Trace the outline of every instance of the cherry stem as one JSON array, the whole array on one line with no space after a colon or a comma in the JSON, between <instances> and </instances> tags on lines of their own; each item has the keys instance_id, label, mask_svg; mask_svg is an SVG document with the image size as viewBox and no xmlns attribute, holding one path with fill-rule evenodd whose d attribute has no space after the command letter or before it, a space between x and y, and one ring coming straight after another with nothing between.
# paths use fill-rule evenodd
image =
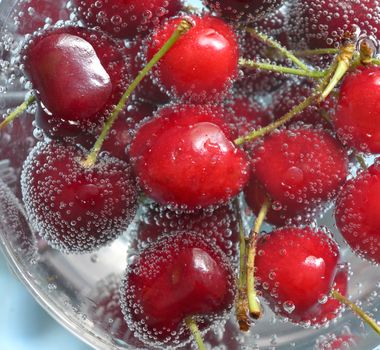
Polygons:
<instances>
[{"instance_id":1,"label":"cherry stem","mask_svg":"<svg viewBox=\"0 0 380 350\"><path fill-rule=\"evenodd\" d=\"M239 272L238 291L236 301L236 316L239 326L240 330L245 332L249 331L251 323L249 317L249 310L247 298L246 279L247 281L246 272L246 238L244 232L242 221L240 220L239 224L240 240L240 261Z\"/></svg>"},{"instance_id":2,"label":"cherry stem","mask_svg":"<svg viewBox=\"0 0 380 350\"><path fill-rule=\"evenodd\" d=\"M372 58L371 61L372 64L376 65L380 65L380 59Z\"/></svg>"},{"instance_id":3,"label":"cherry stem","mask_svg":"<svg viewBox=\"0 0 380 350\"><path fill-rule=\"evenodd\" d=\"M246 31L264 43L278 50L282 55L290 60L296 65L304 71L309 71L311 72L308 66L297 57L290 51L279 43L271 38L267 35L259 32L256 30L252 28L246 28Z\"/></svg>"},{"instance_id":4,"label":"cherry stem","mask_svg":"<svg viewBox=\"0 0 380 350\"><path fill-rule=\"evenodd\" d=\"M326 55L334 55L339 53L339 49L333 48L322 48L318 49L304 50L297 51L294 53L298 56L305 57L311 56Z\"/></svg>"},{"instance_id":5,"label":"cherry stem","mask_svg":"<svg viewBox=\"0 0 380 350\"><path fill-rule=\"evenodd\" d=\"M252 230L248 244L247 259L247 291L249 311L253 318L258 319L261 315L261 308L257 296L255 288L255 267L256 245L257 237L260 231L268 211L271 205L271 201L270 201L267 196L255 221L254 226Z\"/></svg>"},{"instance_id":6,"label":"cherry stem","mask_svg":"<svg viewBox=\"0 0 380 350\"><path fill-rule=\"evenodd\" d=\"M0 124L0 130L6 126L15 119L20 116L25 112L30 105L36 101L36 97L32 95L27 99L27 100L13 110Z\"/></svg>"},{"instance_id":7,"label":"cherry stem","mask_svg":"<svg viewBox=\"0 0 380 350\"><path fill-rule=\"evenodd\" d=\"M338 84L344 76L351 66L352 59L355 52L355 44L350 43L344 46L343 46L340 53L337 57L337 66L335 71L329 83L322 93L320 99L324 101L332 91Z\"/></svg>"},{"instance_id":8,"label":"cherry stem","mask_svg":"<svg viewBox=\"0 0 380 350\"><path fill-rule=\"evenodd\" d=\"M364 159L362 155L360 154L356 154L355 157L357 160L360 166L363 170L367 170L368 168Z\"/></svg>"},{"instance_id":9,"label":"cherry stem","mask_svg":"<svg viewBox=\"0 0 380 350\"><path fill-rule=\"evenodd\" d=\"M380 335L380 327L375 320L368 315L359 307L354 303L349 300L344 296L341 294L336 290L332 290L331 294L333 298L337 300L341 303L347 306L356 314L366 323L379 335Z\"/></svg>"},{"instance_id":10,"label":"cherry stem","mask_svg":"<svg viewBox=\"0 0 380 350\"><path fill-rule=\"evenodd\" d=\"M326 73L323 71L316 71L306 70L277 65L270 64L251 60L243 58L239 58L239 66L241 67L252 68L285 74L289 74L294 75L306 77L318 79L323 77Z\"/></svg>"},{"instance_id":11,"label":"cherry stem","mask_svg":"<svg viewBox=\"0 0 380 350\"><path fill-rule=\"evenodd\" d=\"M187 19L183 19L171 36L161 48L138 74L121 98L108 119L105 123L101 132L91 151L84 162L82 162L83 166L88 167L92 167L96 162L97 157L108 134L111 129L113 124L126 105L127 101L138 85L154 66L173 46L179 39L191 29L192 25Z\"/></svg>"},{"instance_id":12,"label":"cherry stem","mask_svg":"<svg viewBox=\"0 0 380 350\"><path fill-rule=\"evenodd\" d=\"M191 333L197 345L199 350L206 350L206 348L200 331L196 323L193 318L189 317L187 318L186 318L185 322Z\"/></svg>"}]
</instances>

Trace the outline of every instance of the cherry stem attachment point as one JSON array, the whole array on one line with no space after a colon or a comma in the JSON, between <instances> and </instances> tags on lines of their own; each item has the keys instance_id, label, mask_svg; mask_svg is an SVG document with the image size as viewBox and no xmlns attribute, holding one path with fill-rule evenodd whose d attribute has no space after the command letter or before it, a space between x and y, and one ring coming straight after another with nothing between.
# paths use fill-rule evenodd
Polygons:
<instances>
[{"instance_id":1,"label":"cherry stem attachment point","mask_svg":"<svg viewBox=\"0 0 380 350\"><path fill-rule=\"evenodd\" d=\"M151 70L154 66L173 46L179 39L191 29L192 25L187 19L183 19L171 36L161 48L138 74L131 84L125 92L105 123L101 132L91 151L87 157L82 163L82 165L88 168L92 167L96 162L97 157L108 134L119 115L125 107L128 99L141 81Z\"/></svg>"},{"instance_id":2,"label":"cherry stem attachment point","mask_svg":"<svg viewBox=\"0 0 380 350\"><path fill-rule=\"evenodd\" d=\"M185 322L191 333L197 345L199 350L206 350L206 349L202 336L196 323L193 318L189 317L185 319Z\"/></svg>"},{"instance_id":3,"label":"cherry stem attachment point","mask_svg":"<svg viewBox=\"0 0 380 350\"><path fill-rule=\"evenodd\" d=\"M252 28L246 28L246 31L264 43L278 50L284 57L289 59L290 60L303 71L310 71L309 67L297 57L290 51L279 43L271 38L265 34L261 33L256 30Z\"/></svg>"},{"instance_id":4,"label":"cherry stem attachment point","mask_svg":"<svg viewBox=\"0 0 380 350\"><path fill-rule=\"evenodd\" d=\"M375 320L368 315L358 306L354 303L349 300L344 296L337 291L336 290L332 290L331 295L334 299L338 300L341 303L347 306L358 316L366 323L379 335L380 335L380 327Z\"/></svg>"},{"instance_id":5,"label":"cherry stem attachment point","mask_svg":"<svg viewBox=\"0 0 380 350\"><path fill-rule=\"evenodd\" d=\"M264 221L268 211L271 205L271 201L267 198L266 198L255 221L254 226L252 230L248 244L247 259L247 291L249 311L253 318L258 319L261 315L261 308L257 296L255 288L255 270L254 263L255 265L256 247L257 235L259 234L262 225Z\"/></svg>"},{"instance_id":6,"label":"cherry stem attachment point","mask_svg":"<svg viewBox=\"0 0 380 350\"><path fill-rule=\"evenodd\" d=\"M22 113L26 111L29 106L36 101L36 97L32 95L27 99L27 100L13 110L0 124L0 130L6 126L13 121L13 120L22 115Z\"/></svg>"},{"instance_id":7,"label":"cherry stem attachment point","mask_svg":"<svg viewBox=\"0 0 380 350\"><path fill-rule=\"evenodd\" d=\"M289 74L293 75L306 77L318 79L324 77L325 73L324 71L316 71L306 70L277 65L260 62L255 61L243 58L239 58L239 66L242 67L263 70L285 74Z\"/></svg>"}]
</instances>

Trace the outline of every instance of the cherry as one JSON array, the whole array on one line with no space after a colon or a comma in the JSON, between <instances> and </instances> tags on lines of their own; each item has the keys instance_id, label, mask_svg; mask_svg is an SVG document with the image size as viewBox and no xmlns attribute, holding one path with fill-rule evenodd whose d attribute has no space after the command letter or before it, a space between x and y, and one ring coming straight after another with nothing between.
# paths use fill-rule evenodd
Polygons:
<instances>
[{"instance_id":1,"label":"cherry","mask_svg":"<svg viewBox=\"0 0 380 350\"><path fill-rule=\"evenodd\" d=\"M82 129L88 130L101 120L105 118L112 105L117 103L125 89L127 75L124 57L119 46L112 39L98 31L74 27L63 27L49 30L33 38L23 52L25 72L31 81L44 107L59 126L63 120L74 127L78 122Z\"/></svg>"},{"instance_id":2,"label":"cherry","mask_svg":"<svg viewBox=\"0 0 380 350\"><path fill-rule=\"evenodd\" d=\"M190 317L194 318L201 329L206 328L213 322L225 318L227 313L232 307L235 293L234 274L225 255L210 241L203 236L192 232L185 231L165 236L150 245L138 255L133 263L128 267L122 288L122 306L124 315L130 329L142 340L149 345L155 345L160 346L184 343L189 337L189 333L184 324L185 319Z\"/></svg>"},{"instance_id":3,"label":"cherry","mask_svg":"<svg viewBox=\"0 0 380 350\"><path fill-rule=\"evenodd\" d=\"M329 334L326 336L321 336L321 339L317 340L317 342L315 348L317 350L345 350L357 348L357 337L351 334L344 334L344 333L340 335L333 334Z\"/></svg>"},{"instance_id":4,"label":"cherry","mask_svg":"<svg viewBox=\"0 0 380 350\"><path fill-rule=\"evenodd\" d=\"M314 230L309 227L302 228L286 227L261 236L257 242L257 252L255 264L256 270L255 274L257 283L257 288L268 302L275 313L289 319L293 322L301 322L306 314L321 308L320 301L327 297L332 289L339 258L339 247L323 230Z\"/></svg>"},{"instance_id":5,"label":"cherry","mask_svg":"<svg viewBox=\"0 0 380 350\"><path fill-rule=\"evenodd\" d=\"M252 172L249 184L245 191L246 200L249 206L257 213L263 202L265 194L269 195L273 205L267 216L267 221L273 224L280 225L300 215L304 217L321 204L334 198L345 181L347 176L348 159L345 151L332 135L326 131L303 126L295 126L287 129L278 130L263 139L253 148L251 156L252 160Z\"/></svg>"},{"instance_id":6,"label":"cherry","mask_svg":"<svg viewBox=\"0 0 380 350\"><path fill-rule=\"evenodd\" d=\"M294 107L303 101L313 93L313 85L309 82L305 80L302 80L295 83L294 81L290 81L283 85L282 88L274 92L272 96L272 112L275 120L276 119L280 118L290 111ZM326 129L331 129L331 123L324 118L323 113L330 117L330 112L334 105L333 98L329 98L317 106L313 105L309 107L297 116L291 120L289 124L301 122L306 124L317 125L321 125Z\"/></svg>"},{"instance_id":7,"label":"cherry","mask_svg":"<svg viewBox=\"0 0 380 350\"><path fill-rule=\"evenodd\" d=\"M380 209L378 200L380 193L380 170L379 161L378 161L366 171L361 172L358 177L347 182L341 191L337 200L335 216L337 225L341 233L346 241L356 254L375 263L380 263L380 221L378 213Z\"/></svg>"},{"instance_id":8,"label":"cherry","mask_svg":"<svg viewBox=\"0 0 380 350\"><path fill-rule=\"evenodd\" d=\"M84 23L91 27L97 26L114 37L132 39L137 35L146 32L156 26L164 19L175 15L181 8L181 0L175 0L104 0L100 1L90 0L73 0L74 7L80 18Z\"/></svg>"},{"instance_id":9,"label":"cherry","mask_svg":"<svg viewBox=\"0 0 380 350\"><path fill-rule=\"evenodd\" d=\"M220 117L216 117L214 113L220 113L220 109L214 109L203 106L178 105L162 108L154 118L140 127L130 148L130 153L136 175L145 193L160 204L167 205L183 206L189 209L204 207L227 201L238 194L248 179L248 162L244 153L235 146L231 140L231 130Z\"/></svg>"},{"instance_id":10,"label":"cherry","mask_svg":"<svg viewBox=\"0 0 380 350\"><path fill-rule=\"evenodd\" d=\"M254 21L262 17L267 13L280 6L284 1L282 0L260 0L256 1L244 0L204 0L205 5L220 15L230 20L242 22L243 21Z\"/></svg>"},{"instance_id":11,"label":"cherry","mask_svg":"<svg viewBox=\"0 0 380 350\"><path fill-rule=\"evenodd\" d=\"M154 241L163 234L183 230L194 231L214 241L218 246L227 256L234 257L237 253L237 244L239 241L239 223L236 211L232 204L229 204L208 210L199 210L190 212L172 211L166 207L161 207L155 203L151 203L143 208L143 212L139 224L137 237L140 244L144 245L148 242Z\"/></svg>"},{"instance_id":12,"label":"cherry","mask_svg":"<svg viewBox=\"0 0 380 350\"><path fill-rule=\"evenodd\" d=\"M199 17L194 15L189 18L193 21L194 26L187 34L178 40L176 44L157 65L153 70L162 86L175 96L196 101L208 101L220 98L230 87L238 72L238 48L236 36L231 28L219 18L208 16ZM148 60L152 58L166 41L180 22L182 18L173 18L166 22L164 26L154 31L148 44L147 55Z\"/></svg>"},{"instance_id":13,"label":"cherry","mask_svg":"<svg viewBox=\"0 0 380 350\"><path fill-rule=\"evenodd\" d=\"M330 47L337 47L346 33L354 34L359 27L363 34L369 35L378 36L380 17L378 10L379 2L376 0L363 0L359 1L341 0L298 0L291 3L290 12L295 15L290 16L290 30L293 43L295 47L299 47L303 44L309 48L314 49Z\"/></svg>"},{"instance_id":14,"label":"cherry","mask_svg":"<svg viewBox=\"0 0 380 350\"><path fill-rule=\"evenodd\" d=\"M245 96L241 96L236 92L234 96L226 105L227 112L225 115L225 120L230 123L232 129L235 130L237 135L243 135L247 134L253 130L268 125L271 121L270 114L259 103L255 101L251 98Z\"/></svg>"},{"instance_id":15,"label":"cherry","mask_svg":"<svg viewBox=\"0 0 380 350\"><path fill-rule=\"evenodd\" d=\"M161 88L157 84L153 83L153 77L151 73L144 77L144 78L137 87L135 91L135 99L141 99L150 102L154 104L163 104L168 103L170 99L167 93ZM130 76L134 78L138 75L139 71L144 67L143 52L142 48L144 45L141 39L136 39L132 42L128 44L130 45L126 48L126 53L129 60L129 64L128 67Z\"/></svg>"},{"instance_id":16,"label":"cherry","mask_svg":"<svg viewBox=\"0 0 380 350\"><path fill-rule=\"evenodd\" d=\"M26 0L24 1L18 2L18 6L17 11L18 15L17 20L18 20L17 31L20 35L30 34L36 31L47 23L47 20L53 24L59 20L69 20L69 13L66 7L66 0Z\"/></svg>"},{"instance_id":17,"label":"cherry","mask_svg":"<svg viewBox=\"0 0 380 350\"><path fill-rule=\"evenodd\" d=\"M362 67L356 71L346 76L340 89L336 112L333 122L337 131L338 136L342 142L357 150L372 153L380 153L380 107L378 103L380 96L380 67Z\"/></svg>"},{"instance_id":18,"label":"cherry","mask_svg":"<svg viewBox=\"0 0 380 350\"><path fill-rule=\"evenodd\" d=\"M23 199L29 218L33 225L50 245L64 252L77 253L91 251L110 242L116 238L126 229L136 213L137 201L136 186L128 164L106 155L98 159L97 163L91 168L84 168L81 162L85 159L87 151L68 143L52 141L52 142L39 142L29 155L24 165L21 182Z\"/></svg>"}]
</instances>

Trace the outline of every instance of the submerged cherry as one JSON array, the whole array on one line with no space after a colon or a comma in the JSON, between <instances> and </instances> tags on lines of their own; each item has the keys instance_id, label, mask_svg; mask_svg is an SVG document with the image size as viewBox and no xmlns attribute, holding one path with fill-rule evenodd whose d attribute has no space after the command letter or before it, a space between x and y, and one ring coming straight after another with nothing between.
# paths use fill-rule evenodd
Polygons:
<instances>
[{"instance_id":1,"label":"submerged cherry","mask_svg":"<svg viewBox=\"0 0 380 350\"><path fill-rule=\"evenodd\" d=\"M71 253L88 252L109 243L120 235L126 229L136 213L137 205L137 195L135 182L128 164L117 159L106 155L98 159L97 163L91 168L85 168L81 162L86 158L86 153L83 149L68 143L52 141L53 142L40 142L29 155L24 165L21 184L24 204L29 218L32 224L49 243L52 247Z\"/></svg>"},{"instance_id":2,"label":"submerged cherry","mask_svg":"<svg viewBox=\"0 0 380 350\"><path fill-rule=\"evenodd\" d=\"M181 0L175 0L103 0L99 1L91 0L73 0L74 7L82 20L90 27L98 27L115 37L132 39L137 35L145 32L157 25L164 19L175 15L181 8Z\"/></svg>"},{"instance_id":3,"label":"submerged cherry","mask_svg":"<svg viewBox=\"0 0 380 350\"><path fill-rule=\"evenodd\" d=\"M160 84L176 97L196 101L208 101L218 99L230 88L238 73L238 48L236 36L232 29L221 19L209 16L199 17L194 15L189 18L193 23L193 27L186 35L179 39L174 47L164 57L153 70L157 77ZM147 58L151 59L168 39L180 22L182 18L173 18L166 22L164 26L154 31L148 45Z\"/></svg>"},{"instance_id":4,"label":"submerged cherry","mask_svg":"<svg viewBox=\"0 0 380 350\"><path fill-rule=\"evenodd\" d=\"M326 233L320 230L314 230L308 227L304 228L286 227L261 236L257 243L257 252L255 264L256 270L255 274L257 283L257 288L268 302L275 313L296 322L302 321L306 314L320 307L320 300L327 297L332 289L339 258L339 247Z\"/></svg>"},{"instance_id":5,"label":"submerged cherry","mask_svg":"<svg viewBox=\"0 0 380 350\"><path fill-rule=\"evenodd\" d=\"M159 111L156 117L141 126L136 135L130 147L130 155L134 166L134 170L139 182L146 194L159 203L165 205L170 204L185 207L189 209L204 207L227 201L239 193L248 180L248 169L249 165L245 154L235 146L231 140L231 131L222 118L222 109L202 106L177 105L164 108Z\"/></svg>"},{"instance_id":6,"label":"submerged cherry","mask_svg":"<svg viewBox=\"0 0 380 350\"><path fill-rule=\"evenodd\" d=\"M201 235L186 231L163 237L150 245L139 254L127 270L122 288L122 302L123 312L129 327L141 339L148 344L166 346L183 344L189 340L190 335L184 321L190 317L195 319L200 329L207 328L213 322L224 318L233 305L235 290L233 272L224 254L210 241Z\"/></svg>"},{"instance_id":7,"label":"submerged cherry","mask_svg":"<svg viewBox=\"0 0 380 350\"><path fill-rule=\"evenodd\" d=\"M339 137L343 143L360 151L372 153L380 153L380 106L378 102L380 95L380 67L369 66L360 68L354 72L346 76L340 89L337 107L333 122Z\"/></svg>"},{"instance_id":8,"label":"submerged cherry","mask_svg":"<svg viewBox=\"0 0 380 350\"><path fill-rule=\"evenodd\" d=\"M267 216L268 221L276 225L281 225L290 219L294 219L299 215L304 216L311 213L315 208L327 201L333 200L344 183L348 174L348 159L345 151L329 132L319 129L315 129L304 126L295 126L287 129L283 129L273 133L265 138L255 146L251 154L252 162L252 174L248 186L245 191L246 200L252 209L257 213L267 194L272 201L272 207Z\"/></svg>"},{"instance_id":9,"label":"submerged cherry","mask_svg":"<svg viewBox=\"0 0 380 350\"><path fill-rule=\"evenodd\" d=\"M380 195L380 168L379 161L378 161L367 170L360 173L358 177L347 182L340 193L337 200L335 216L337 225L341 233L349 245L356 254L377 264L380 264L380 219L379 215L380 205L379 197Z\"/></svg>"}]
</instances>

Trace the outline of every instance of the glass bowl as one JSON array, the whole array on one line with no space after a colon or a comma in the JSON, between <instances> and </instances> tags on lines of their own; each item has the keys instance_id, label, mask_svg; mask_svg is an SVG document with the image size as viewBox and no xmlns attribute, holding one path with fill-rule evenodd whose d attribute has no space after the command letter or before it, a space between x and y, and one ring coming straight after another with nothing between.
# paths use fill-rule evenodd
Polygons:
<instances>
[{"instance_id":1,"label":"glass bowl","mask_svg":"<svg viewBox=\"0 0 380 350\"><path fill-rule=\"evenodd\" d=\"M133 259L135 252L133 242L135 226L133 222L127 231L111 245L91 254L75 255L65 255L49 247L30 226L26 217L20 194L20 171L24 160L40 135L33 127L33 110L29 110L0 133L0 247L14 272L37 301L60 323L78 337L96 349L144 349L144 345L134 338L133 334L126 329L118 305L118 285L129 259ZM246 335L238 332L233 312L225 328L216 326L206 337L206 343L216 349L303 349L326 349L322 347L332 339L343 337L350 339L343 348L356 348L364 350L373 350L380 342L380 338L347 309L343 315L323 329L308 329L282 321L276 317L264 303L264 316ZM13 19L20 12L18 1L0 0L0 57L1 61L0 86L0 111L5 115L13 108L22 102L27 92L21 71L13 59L22 45L24 36L17 33L17 22ZM380 269L355 257L347 248L342 251L343 260L350 262L351 271L349 285L349 295L376 318L380 319ZM343 241L335 227L331 208L318 224L327 226L332 230L337 241ZM31 8L29 15L35 16Z\"/></svg>"}]
</instances>

